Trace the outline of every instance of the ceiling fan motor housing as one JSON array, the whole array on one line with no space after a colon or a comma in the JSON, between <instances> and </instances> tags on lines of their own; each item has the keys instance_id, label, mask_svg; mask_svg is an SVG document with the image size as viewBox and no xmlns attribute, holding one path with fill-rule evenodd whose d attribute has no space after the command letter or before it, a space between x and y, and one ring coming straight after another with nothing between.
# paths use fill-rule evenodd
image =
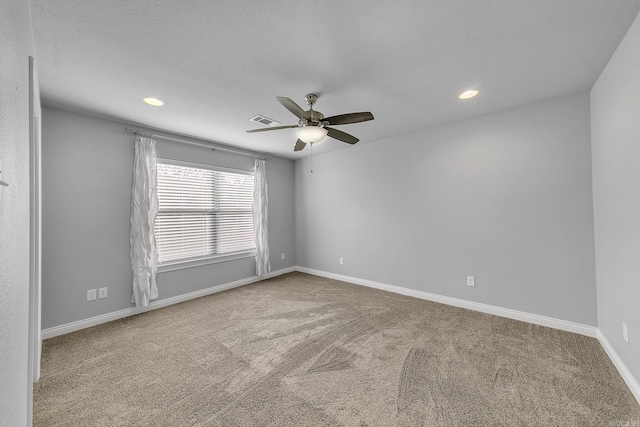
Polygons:
<instances>
[{"instance_id":1,"label":"ceiling fan motor housing","mask_svg":"<svg viewBox=\"0 0 640 427\"><path fill-rule=\"evenodd\" d=\"M313 104L315 104L318 98L318 96L314 94L308 94L305 96L305 100L310 107L310 109L304 113L306 113L306 118L302 117L299 122L299 126L306 126L310 125L322 127L325 125L322 122L325 116L321 113L313 110Z\"/></svg>"},{"instance_id":2,"label":"ceiling fan motor housing","mask_svg":"<svg viewBox=\"0 0 640 427\"><path fill-rule=\"evenodd\" d=\"M322 125L324 124L320 122L325 118L323 114L317 111L311 109L307 111L308 119L306 124L303 124L303 126L309 124L317 126L324 126Z\"/></svg>"}]
</instances>

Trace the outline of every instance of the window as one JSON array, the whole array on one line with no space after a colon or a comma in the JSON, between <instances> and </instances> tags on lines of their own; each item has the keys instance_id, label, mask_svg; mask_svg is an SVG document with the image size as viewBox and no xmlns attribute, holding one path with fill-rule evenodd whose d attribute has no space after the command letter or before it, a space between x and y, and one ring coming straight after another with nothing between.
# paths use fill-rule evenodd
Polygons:
<instances>
[{"instance_id":1,"label":"window","mask_svg":"<svg viewBox=\"0 0 640 427\"><path fill-rule=\"evenodd\" d=\"M233 172L218 169L198 167L159 159L157 166L157 182L159 209L154 228L160 264L194 260L222 255L255 250L255 235L252 216L252 205L254 182L253 173Z\"/></svg>"}]
</instances>

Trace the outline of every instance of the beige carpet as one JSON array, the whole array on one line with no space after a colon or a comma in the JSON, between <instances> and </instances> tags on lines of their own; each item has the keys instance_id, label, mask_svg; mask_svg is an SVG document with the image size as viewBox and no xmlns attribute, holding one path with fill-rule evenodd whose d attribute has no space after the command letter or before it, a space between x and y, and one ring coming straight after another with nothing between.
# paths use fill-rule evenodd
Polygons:
<instances>
[{"instance_id":1,"label":"beige carpet","mask_svg":"<svg viewBox=\"0 0 640 427\"><path fill-rule=\"evenodd\" d=\"M42 376L34 391L34 425L39 426L601 426L640 425L640 407L596 339L308 275L293 273L52 339L44 342Z\"/></svg>"}]
</instances>

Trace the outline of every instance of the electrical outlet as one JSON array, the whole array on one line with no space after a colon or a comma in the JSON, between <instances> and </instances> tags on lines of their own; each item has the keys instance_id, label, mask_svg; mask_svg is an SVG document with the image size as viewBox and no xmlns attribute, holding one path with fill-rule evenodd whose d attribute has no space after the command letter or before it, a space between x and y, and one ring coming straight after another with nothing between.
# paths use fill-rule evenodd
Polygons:
<instances>
[{"instance_id":1,"label":"electrical outlet","mask_svg":"<svg viewBox=\"0 0 640 427\"><path fill-rule=\"evenodd\" d=\"M471 287L475 287L475 277L473 276L467 276L467 286Z\"/></svg>"},{"instance_id":2,"label":"electrical outlet","mask_svg":"<svg viewBox=\"0 0 640 427\"><path fill-rule=\"evenodd\" d=\"M343 257L340 257L339 260L340 265L343 265L344 264L344 260Z\"/></svg>"},{"instance_id":3,"label":"electrical outlet","mask_svg":"<svg viewBox=\"0 0 640 427\"><path fill-rule=\"evenodd\" d=\"M285 260L285 253L281 253L281 260Z\"/></svg>"},{"instance_id":4,"label":"electrical outlet","mask_svg":"<svg viewBox=\"0 0 640 427\"><path fill-rule=\"evenodd\" d=\"M96 289L89 289L91 290L87 290L87 301L91 301L96 300Z\"/></svg>"},{"instance_id":5,"label":"electrical outlet","mask_svg":"<svg viewBox=\"0 0 640 427\"><path fill-rule=\"evenodd\" d=\"M107 298L108 294L108 289L107 287L103 287L98 289L98 298L100 299Z\"/></svg>"},{"instance_id":6,"label":"electrical outlet","mask_svg":"<svg viewBox=\"0 0 640 427\"><path fill-rule=\"evenodd\" d=\"M628 341L628 330L627 325L624 321L622 324L623 334L623 338L627 343Z\"/></svg>"}]
</instances>

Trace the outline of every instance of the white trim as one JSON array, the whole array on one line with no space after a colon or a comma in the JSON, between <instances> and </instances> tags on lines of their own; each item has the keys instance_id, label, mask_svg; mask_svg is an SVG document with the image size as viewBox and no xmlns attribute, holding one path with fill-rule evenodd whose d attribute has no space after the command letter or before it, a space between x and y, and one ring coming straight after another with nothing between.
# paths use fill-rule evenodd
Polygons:
<instances>
[{"instance_id":1,"label":"white trim","mask_svg":"<svg viewBox=\"0 0 640 427\"><path fill-rule=\"evenodd\" d=\"M200 297L242 286L246 285L295 271L295 267L289 267L271 272L263 276L254 276L228 283L219 285L185 294L151 302L147 307L133 307L77 321L43 330L42 335L43 339L48 339L57 336L62 335L122 318L142 313Z\"/></svg>"},{"instance_id":2,"label":"white trim","mask_svg":"<svg viewBox=\"0 0 640 427\"><path fill-rule=\"evenodd\" d=\"M257 282L266 279L295 271L346 282L431 301L499 316L562 330L600 339L602 343L604 338L596 327L500 307L440 295L354 277L298 266L294 266L274 271L261 277L255 276L189 293L160 300L152 301L147 307L141 308L133 307L46 329L42 331L43 340L111 321L207 295ZM609 345L607 352L614 352Z\"/></svg>"},{"instance_id":3,"label":"white trim","mask_svg":"<svg viewBox=\"0 0 640 427\"><path fill-rule=\"evenodd\" d=\"M33 384L39 380L42 348L41 313L41 279L42 257L42 202L41 157L42 153L41 134L41 105L37 66L34 56L28 56L29 66L29 199L30 203L29 216L30 220L29 255L29 323L28 327L27 412L27 425L31 426L33 421Z\"/></svg>"},{"instance_id":4,"label":"white trim","mask_svg":"<svg viewBox=\"0 0 640 427\"><path fill-rule=\"evenodd\" d=\"M425 292L411 289L324 271L298 266L277 270L261 277L256 276L165 299L151 302L148 307L140 308L133 307L42 330L42 338L46 339L76 331L111 321L208 295L253 283L295 271L346 282L454 306L557 329L597 338L640 405L640 385L622 361L602 332L595 327L524 312Z\"/></svg>"},{"instance_id":5,"label":"white trim","mask_svg":"<svg viewBox=\"0 0 640 427\"><path fill-rule=\"evenodd\" d=\"M605 351L631 391L637 401L640 405L640 385L626 366L605 336L599 329L597 332L597 337Z\"/></svg>"},{"instance_id":6,"label":"white trim","mask_svg":"<svg viewBox=\"0 0 640 427\"><path fill-rule=\"evenodd\" d=\"M373 288L453 306L499 316L575 333L595 338L598 331L596 327L529 313L450 297L440 295L382 283L364 279L297 266L296 271Z\"/></svg>"},{"instance_id":7,"label":"white trim","mask_svg":"<svg viewBox=\"0 0 640 427\"><path fill-rule=\"evenodd\" d=\"M157 159L158 163L168 164L178 166L188 167L198 169L204 169L216 171L234 173L238 174L254 176L255 172L253 169L249 170L232 168L208 164L185 161L175 159L158 157Z\"/></svg>"},{"instance_id":8,"label":"white trim","mask_svg":"<svg viewBox=\"0 0 640 427\"><path fill-rule=\"evenodd\" d=\"M223 262L255 257L256 253L255 248L248 251L236 252L229 254L204 257L195 259L174 261L163 264L159 264L157 272L159 274L166 272L173 271L206 265Z\"/></svg>"}]
</instances>

